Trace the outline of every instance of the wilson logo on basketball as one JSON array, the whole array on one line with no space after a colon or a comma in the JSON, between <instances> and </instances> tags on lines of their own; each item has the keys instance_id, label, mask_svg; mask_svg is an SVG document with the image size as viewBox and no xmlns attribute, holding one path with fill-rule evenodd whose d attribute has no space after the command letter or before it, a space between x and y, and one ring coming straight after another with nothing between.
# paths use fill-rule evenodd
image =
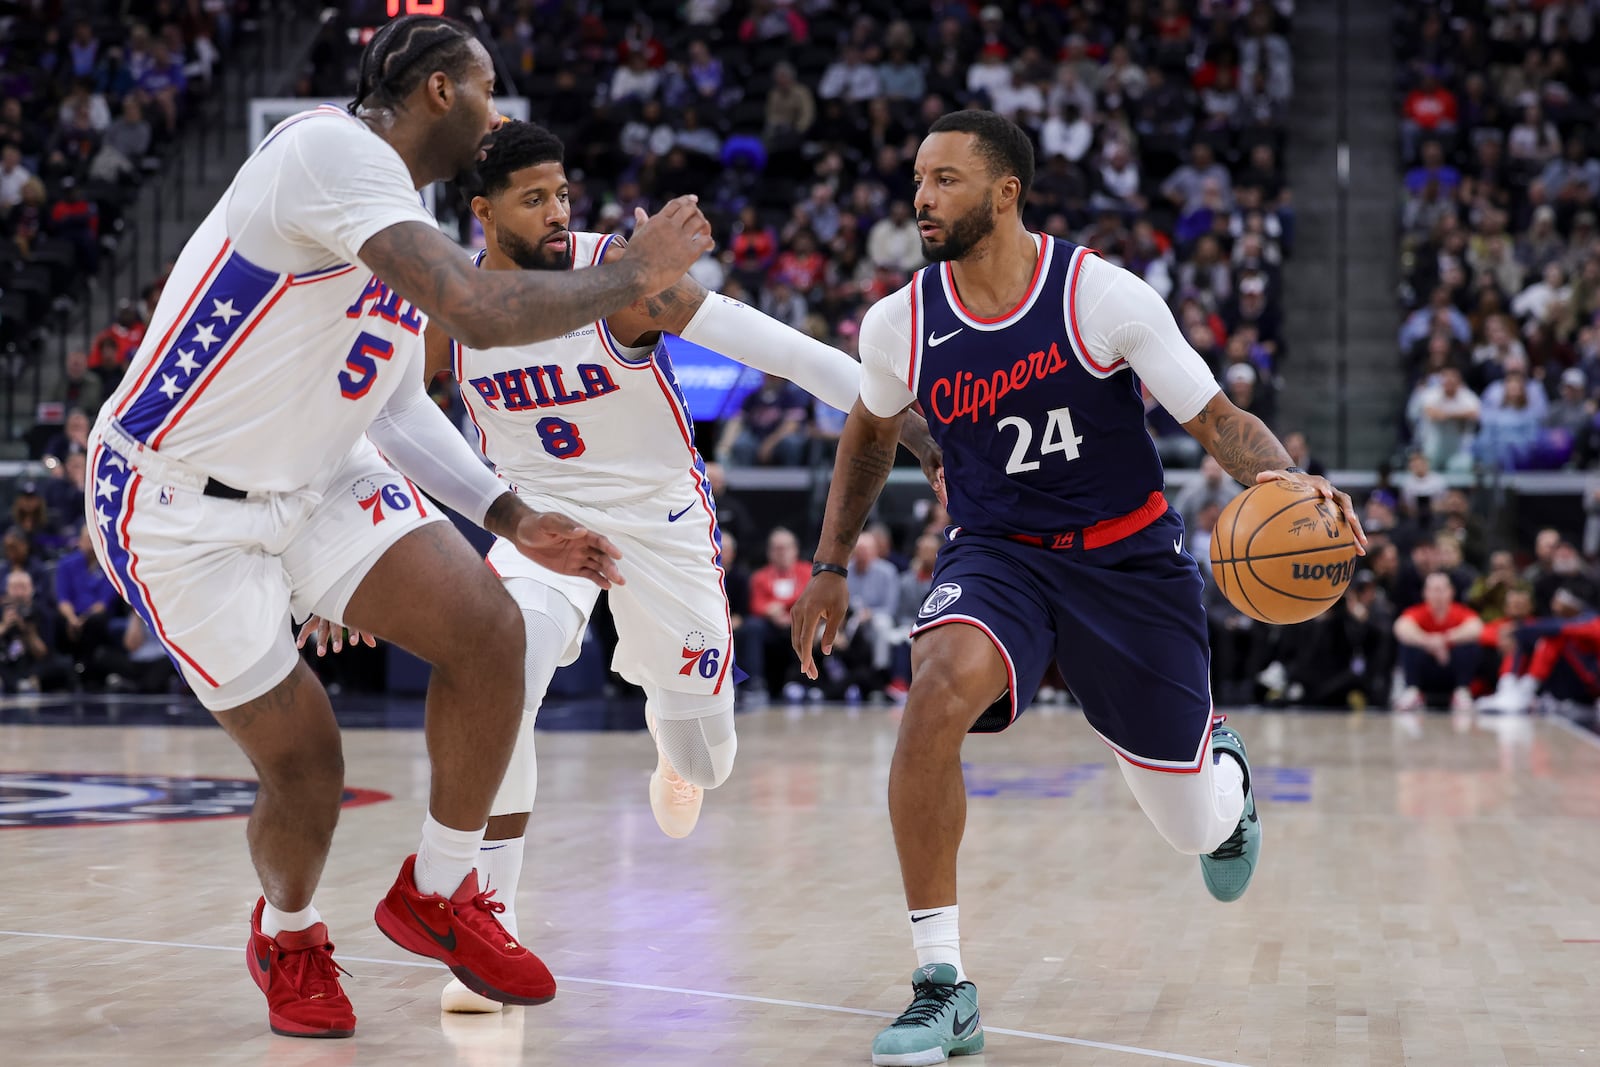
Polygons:
<instances>
[{"instance_id":1,"label":"wilson logo on basketball","mask_svg":"<svg viewBox=\"0 0 1600 1067\"><path fill-rule=\"evenodd\" d=\"M1351 580L1354 564L1354 559L1339 563L1329 564L1306 564L1296 563L1292 564L1292 576L1294 580L1301 581L1326 582L1331 585L1340 586L1347 584Z\"/></svg>"}]
</instances>

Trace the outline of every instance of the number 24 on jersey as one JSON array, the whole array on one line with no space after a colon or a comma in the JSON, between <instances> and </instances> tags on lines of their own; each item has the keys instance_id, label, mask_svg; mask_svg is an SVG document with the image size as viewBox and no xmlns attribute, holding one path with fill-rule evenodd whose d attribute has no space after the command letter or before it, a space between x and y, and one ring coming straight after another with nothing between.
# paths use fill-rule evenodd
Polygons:
<instances>
[{"instance_id":1,"label":"number 24 on jersey","mask_svg":"<svg viewBox=\"0 0 1600 1067\"><path fill-rule=\"evenodd\" d=\"M1075 434L1069 409L1063 407L1048 411L1038 450L1034 455L1038 458L1029 458L1036 430L1027 419L1017 416L1010 416L1000 419L996 424L997 432L1015 431L1016 436L1005 472L1010 475L1025 473L1039 469L1045 457L1058 452L1069 461L1079 458L1079 446L1084 438Z\"/></svg>"}]
</instances>

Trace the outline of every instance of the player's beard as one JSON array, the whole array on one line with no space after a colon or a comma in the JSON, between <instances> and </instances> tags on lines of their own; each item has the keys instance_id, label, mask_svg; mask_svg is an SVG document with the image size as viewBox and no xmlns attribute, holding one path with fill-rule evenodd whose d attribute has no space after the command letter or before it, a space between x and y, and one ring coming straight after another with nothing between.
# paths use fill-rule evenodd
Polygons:
<instances>
[{"instance_id":1,"label":"player's beard","mask_svg":"<svg viewBox=\"0 0 1600 1067\"><path fill-rule=\"evenodd\" d=\"M986 193L982 202L973 209L944 228L944 240L936 245L932 245L925 239L921 241L921 250L924 258L932 262L960 260L980 242L994 232L995 224L992 194ZM929 221L926 216L919 216L918 221Z\"/></svg>"},{"instance_id":2,"label":"player's beard","mask_svg":"<svg viewBox=\"0 0 1600 1067\"><path fill-rule=\"evenodd\" d=\"M496 243L501 253L511 259L520 268L526 270L564 270L570 268L573 252L573 243L569 230L566 248L560 252L552 252L541 241L537 246L502 228L496 235Z\"/></svg>"}]
</instances>

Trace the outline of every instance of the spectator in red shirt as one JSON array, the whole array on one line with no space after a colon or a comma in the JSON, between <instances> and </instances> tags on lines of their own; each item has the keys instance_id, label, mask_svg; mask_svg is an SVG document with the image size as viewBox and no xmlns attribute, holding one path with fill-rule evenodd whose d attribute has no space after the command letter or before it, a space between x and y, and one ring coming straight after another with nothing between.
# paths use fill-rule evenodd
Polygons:
<instances>
[{"instance_id":1,"label":"spectator in red shirt","mask_svg":"<svg viewBox=\"0 0 1600 1067\"><path fill-rule=\"evenodd\" d=\"M1419 141L1422 137L1454 134L1458 119L1457 99L1452 92L1440 84L1436 72L1429 67L1424 73L1420 84L1407 95L1403 107L1402 139L1405 158L1409 162L1415 159Z\"/></svg>"},{"instance_id":2,"label":"spectator in red shirt","mask_svg":"<svg viewBox=\"0 0 1600 1067\"><path fill-rule=\"evenodd\" d=\"M1478 614L1456 601L1454 587L1448 575L1437 571L1426 576L1422 602L1402 612L1393 626L1406 685L1393 706L1396 711L1417 711L1425 705L1425 694L1451 690L1451 712L1459 717L1469 717L1474 707L1470 689L1479 654L1479 641L1483 624Z\"/></svg>"},{"instance_id":3,"label":"spectator in red shirt","mask_svg":"<svg viewBox=\"0 0 1600 1067\"><path fill-rule=\"evenodd\" d=\"M789 655L792 609L811 578L810 562L799 560L797 541L792 531L778 526L768 535L767 564L753 573L749 578L750 598L749 616L736 635L736 663L748 676L749 691L761 696L770 696L774 691L773 683L783 677L781 669L770 682L766 668L769 651L781 662Z\"/></svg>"}]
</instances>

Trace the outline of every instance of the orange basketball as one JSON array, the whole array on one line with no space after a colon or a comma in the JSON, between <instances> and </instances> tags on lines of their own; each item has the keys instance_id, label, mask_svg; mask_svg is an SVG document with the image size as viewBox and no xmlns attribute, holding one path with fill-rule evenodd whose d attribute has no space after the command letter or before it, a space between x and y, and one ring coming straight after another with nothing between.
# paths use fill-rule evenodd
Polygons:
<instances>
[{"instance_id":1,"label":"orange basketball","mask_svg":"<svg viewBox=\"0 0 1600 1067\"><path fill-rule=\"evenodd\" d=\"M1340 511L1313 490L1280 480L1249 487L1233 499L1220 514L1210 544L1210 560L1217 584L1229 601L1243 613L1261 622L1292 625L1316 617L1339 599L1353 578L1356 550L1353 533Z\"/></svg>"}]
</instances>

